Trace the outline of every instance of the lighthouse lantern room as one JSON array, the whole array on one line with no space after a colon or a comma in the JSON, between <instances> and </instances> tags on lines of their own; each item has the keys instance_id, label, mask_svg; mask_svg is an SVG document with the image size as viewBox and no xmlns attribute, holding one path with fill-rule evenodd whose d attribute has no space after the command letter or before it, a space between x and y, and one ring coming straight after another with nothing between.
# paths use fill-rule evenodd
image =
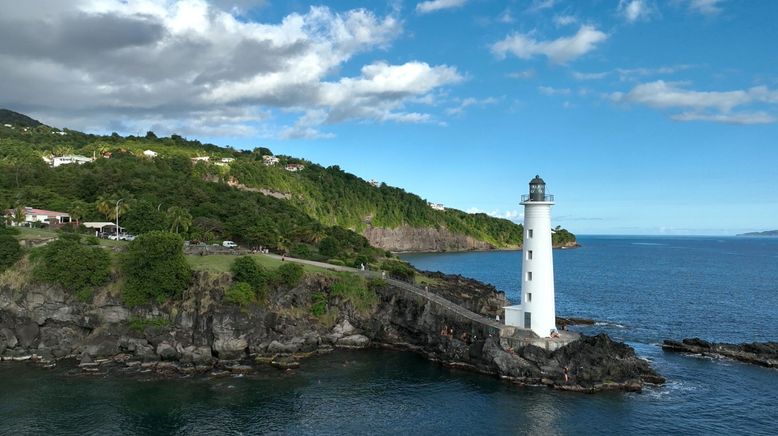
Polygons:
<instances>
[{"instance_id":1,"label":"lighthouse lantern room","mask_svg":"<svg viewBox=\"0 0 778 436\"><path fill-rule=\"evenodd\" d=\"M556 328L551 218L551 207L554 203L553 195L547 195L545 182L537 175L529 184L529 195L522 195L522 204L524 208L524 228L522 258L522 269L520 302L516 305L505 307L505 324L531 330L540 337L548 337Z\"/></svg>"}]
</instances>

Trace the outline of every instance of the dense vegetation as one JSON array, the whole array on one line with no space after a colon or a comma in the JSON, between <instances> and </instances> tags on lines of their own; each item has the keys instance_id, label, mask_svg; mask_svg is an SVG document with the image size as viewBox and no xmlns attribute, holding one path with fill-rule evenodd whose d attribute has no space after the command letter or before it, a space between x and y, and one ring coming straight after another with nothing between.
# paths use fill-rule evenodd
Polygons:
<instances>
[{"instance_id":1,"label":"dense vegetation","mask_svg":"<svg viewBox=\"0 0 778 436\"><path fill-rule=\"evenodd\" d=\"M122 294L124 303L130 307L145 304L153 300L160 302L180 296L181 292L188 287L191 275L191 271L183 252L183 240L176 234L166 232L157 231L144 234L128 244L127 253L123 256L122 268L126 278L126 283Z\"/></svg>"},{"instance_id":2,"label":"dense vegetation","mask_svg":"<svg viewBox=\"0 0 778 436\"><path fill-rule=\"evenodd\" d=\"M85 300L91 297L93 289L107 282L110 276L111 260L110 254L89 240L83 240L79 234L62 233L58 239L33 251L31 259L34 263L33 278L37 281L56 284ZM18 247L18 242L13 241Z\"/></svg>"},{"instance_id":3,"label":"dense vegetation","mask_svg":"<svg viewBox=\"0 0 778 436\"><path fill-rule=\"evenodd\" d=\"M5 225L0 222L0 273L16 263L22 256L23 252L21 247L14 236L16 229L5 227Z\"/></svg>"},{"instance_id":4,"label":"dense vegetation","mask_svg":"<svg viewBox=\"0 0 778 436\"><path fill-rule=\"evenodd\" d=\"M356 266L375 262L387 254L373 247L359 234L366 226L389 227L402 226L446 228L455 233L464 234L500 247L521 245L523 227L504 219L450 209L443 211L433 210L424 199L400 189L382 184L375 186L334 166L325 168L310 162L278 155L279 164L267 167L262 159L273 154L266 148L241 151L188 140L177 135L160 139L151 131L144 136L92 135L66 129L60 130L27 122L29 127L0 128L0 209L23 205L70 212L77 221L115 220L117 201L121 199L118 211L122 225L135 234L163 230L179 233L183 238L211 242L229 239L250 247L265 247L295 256ZM97 158L93 163L50 168L41 158L72 153ZM556 244L575 236L562 229L554 236ZM305 163L305 169L298 172L285 171L284 164ZM273 191L285 199L257 194L258 189ZM210 161L193 164L191 158L209 156ZM143 157L146 149L158 153L155 158Z\"/></svg>"}]
</instances>

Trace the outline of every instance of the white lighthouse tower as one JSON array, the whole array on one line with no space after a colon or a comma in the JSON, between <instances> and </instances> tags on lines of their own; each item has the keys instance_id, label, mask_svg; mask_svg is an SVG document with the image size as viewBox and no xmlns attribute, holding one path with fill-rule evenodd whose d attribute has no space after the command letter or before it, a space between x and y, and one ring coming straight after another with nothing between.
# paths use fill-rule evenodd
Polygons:
<instances>
[{"instance_id":1,"label":"white lighthouse tower","mask_svg":"<svg viewBox=\"0 0 778 436\"><path fill-rule=\"evenodd\" d=\"M555 328L555 303L551 219L551 207L554 203L554 197L545 193L545 182L537 175L529 184L529 195L522 195L522 204L524 208L524 240L522 258L521 301L517 305L505 307L505 324L531 330L540 337L548 337Z\"/></svg>"}]
</instances>

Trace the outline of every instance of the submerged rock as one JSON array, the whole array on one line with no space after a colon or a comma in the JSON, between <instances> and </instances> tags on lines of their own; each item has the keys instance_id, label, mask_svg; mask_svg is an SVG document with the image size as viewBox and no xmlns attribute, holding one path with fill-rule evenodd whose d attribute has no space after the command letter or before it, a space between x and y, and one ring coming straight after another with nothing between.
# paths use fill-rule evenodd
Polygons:
<instances>
[{"instance_id":1,"label":"submerged rock","mask_svg":"<svg viewBox=\"0 0 778 436\"><path fill-rule=\"evenodd\" d=\"M778 368L778 342L748 343L737 344L723 343L713 343L697 338L687 338L680 341L668 340L664 340L662 348L667 351L722 357L734 359L743 362L771 368Z\"/></svg>"}]
</instances>

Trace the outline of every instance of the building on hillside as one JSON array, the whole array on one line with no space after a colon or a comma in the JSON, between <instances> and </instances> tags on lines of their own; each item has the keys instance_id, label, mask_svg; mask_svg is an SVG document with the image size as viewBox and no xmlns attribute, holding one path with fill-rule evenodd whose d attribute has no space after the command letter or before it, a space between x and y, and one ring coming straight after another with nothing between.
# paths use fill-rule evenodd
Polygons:
<instances>
[{"instance_id":1,"label":"building on hillside","mask_svg":"<svg viewBox=\"0 0 778 436\"><path fill-rule=\"evenodd\" d=\"M263 163L267 166L272 166L278 164L280 160L276 157L274 156L264 155L263 157L262 155Z\"/></svg>"},{"instance_id":2,"label":"building on hillside","mask_svg":"<svg viewBox=\"0 0 778 436\"><path fill-rule=\"evenodd\" d=\"M50 164L53 167L57 167L62 165L71 164L82 164L92 162L93 159L91 158L79 155L66 155L64 156L57 156L52 158Z\"/></svg>"},{"instance_id":3,"label":"building on hillside","mask_svg":"<svg viewBox=\"0 0 778 436\"><path fill-rule=\"evenodd\" d=\"M208 162L210 161L210 157L208 156L197 156L199 157L195 157L191 158L192 163L204 162Z\"/></svg>"},{"instance_id":4,"label":"building on hillside","mask_svg":"<svg viewBox=\"0 0 778 436\"><path fill-rule=\"evenodd\" d=\"M297 172L303 170L306 166L302 164L288 164L285 166L285 170L288 171L293 172Z\"/></svg>"},{"instance_id":5,"label":"building on hillside","mask_svg":"<svg viewBox=\"0 0 778 436\"><path fill-rule=\"evenodd\" d=\"M38 209L30 207L24 207L24 221L20 223L15 219L16 211L13 209L4 210L4 215L6 221L10 221L13 226L27 226L32 227L36 222L53 226L57 226L68 223L71 221L69 213Z\"/></svg>"},{"instance_id":6,"label":"building on hillside","mask_svg":"<svg viewBox=\"0 0 778 436\"><path fill-rule=\"evenodd\" d=\"M53 131L50 133L55 134L62 136L68 135L67 134L67 133L63 131Z\"/></svg>"},{"instance_id":7,"label":"building on hillside","mask_svg":"<svg viewBox=\"0 0 778 436\"><path fill-rule=\"evenodd\" d=\"M158 154L158 153L152 150L145 150L143 153L144 156L150 158L155 158Z\"/></svg>"},{"instance_id":8,"label":"building on hillside","mask_svg":"<svg viewBox=\"0 0 778 436\"><path fill-rule=\"evenodd\" d=\"M112 222L83 222L82 225L86 228L95 230L95 236L99 236L109 234L116 234L116 224ZM123 232L124 228L119 227L119 233Z\"/></svg>"},{"instance_id":9,"label":"building on hillside","mask_svg":"<svg viewBox=\"0 0 778 436\"><path fill-rule=\"evenodd\" d=\"M224 157L226 158L221 158L220 161L222 163L228 164L236 160L234 159L236 158L228 157Z\"/></svg>"},{"instance_id":10,"label":"building on hillside","mask_svg":"<svg viewBox=\"0 0 778 436\"><path fill-rule=\"evenodd\" d=\"M372 179L367 182L371 184L371 185L375 187L379 187L380 186L380 182L374 179Z\"/></svg>"},{"instance_id":11,"label":"building on hillside","mask_svg":"<svg viewBox=\"0 0 778 436\"><path fill-rule=\"evenodd\" d=\"M428 205L434 210L445 211L445 207L443 204L437 203L428 202Z\"/></svg>"},{"instance_id":12,"label":"building on hillside","mask_svg":"<svg viewBox=\"0 0 778 436\"><path fill-rule=\"evenodd\" d=\"M7 124L7 123L3 125L4 127L8 128L12 128L14 127L10 124Z\"/></svg>"}]
</instances>

